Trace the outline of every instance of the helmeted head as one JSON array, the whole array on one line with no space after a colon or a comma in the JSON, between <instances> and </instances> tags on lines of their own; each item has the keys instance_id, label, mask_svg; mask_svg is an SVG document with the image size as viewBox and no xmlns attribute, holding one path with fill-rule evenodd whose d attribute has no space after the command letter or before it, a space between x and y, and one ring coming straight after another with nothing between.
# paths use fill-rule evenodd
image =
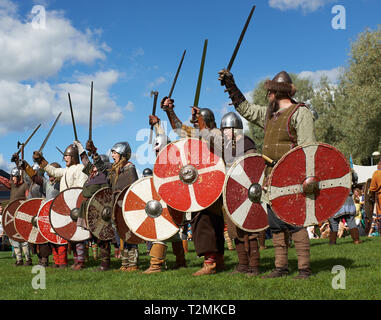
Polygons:
<instances>
[{"instance_id":1,"label":"helmeted head","mask_svg":"<svg viewBox=\"0 0 381 320\"><path fill-rule=\"evenodd\" d=\"M13 182L13 183L17 184L21 179L21 175L20 170L16 167L12 168L12 169L10 173L10 177Z\"/></svg>"},{"instance_id":2,"label":"helmeted head","mask_svg":"<svg viewBox=\"0 0 381 320\"><path fill-rule=\"evenodd\" d=\"M213 111L208 108L200 108L200 114L202 117L207 127L212 129L215 128L216 128L215 117Z\"/></svg>"},{"instance_id":3,"label":"helmeted head","mask_svg":"<svg viewBox=\"0 0 381 320\"><path fill-rule=\"evenodd\" d=\"M292 98L295 94L297 90L293 83L291 78L289 74L285 71L281 71L271 80L269 80L265 81L264 86L267 90L268 96L270 92L275 94L275 99L279 100L287 98L292 100Z\"/></svg>"},{"instance_id":4,"label":"helmeted head","mask_svg":"<svg viewBox=\"0 0 381 320\"><path fill-rule=\"evenodd\" d=\"M79 154L78 149L75 145L71 144L65 149L64 156L64 161L66 162L66 166L69 167L72 165L75 165L80 163L79 158Z\"/></svg>"},{"instance_id":5,"label":"helmeted head","mask_svg":"<svg viewBox=\"0 0 381 320\"><path fill-rule=\"evenodd\" d=\"M151 169L149 168L145 168L142 173L143 177L152 176L153 176L153 173Z\"/></svg>"},{"instance_id":6,"label":"helmeted head","mask_svg":"<svg viewBox=\"0 0 381 320\"><path fill-rule=\"evenodd\" d=\"M221 120L220 129L225 129L229 128L238 129L243 129L243 123L241 118L234 112L229 112L223 116Z\"/></svg>"},{"instance_id":7,"label":"helmeted head","mask_svg":"<svg viewBox=\"0 0 381 320\"><path fill-rule=\"evenodd\" d=\"M165 146L169 144L171 142L167 135L163 134L158 134L155 138L154 144L153 145L153 149L156 153L156 154L160 152L161 150L165 148Z\"/></svg>"},{"instance_id":8,"label":"helmeted head","mask_svg":"<svg viewBox=\"0 0 381 320\"><path fill-rule=\"evenodd\" d=\"M37 172L37 175L42 176L44 176L44 172L45 173L43 169L41 169L39 165L36 163L34 163L32 167L33 170Z\"/></svg>"},{"instance_id":9,"label":"helmeted head","mask_svg":"<svg viewBox=\"0 0 381 320\"><path fill-rule=\"evenodd\" d=\"M131 148L128 142L119 142L115 144L114 145L111 150L111 155L115 162L117 163L123 156L127 161L130 159L131 155Z\"/></svg>"}]
</instances>

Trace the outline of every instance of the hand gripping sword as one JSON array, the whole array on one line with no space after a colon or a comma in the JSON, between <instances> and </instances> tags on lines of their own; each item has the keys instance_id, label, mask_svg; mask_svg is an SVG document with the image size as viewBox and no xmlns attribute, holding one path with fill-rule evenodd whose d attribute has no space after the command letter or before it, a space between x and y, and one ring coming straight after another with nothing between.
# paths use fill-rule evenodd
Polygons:
<instances>
[{"instance_id":1,"label":"hand gripping sword","mask_svg":"<svg viewBox=\"0 0 381 320\"><path fill-rule=\"evenodd\" d=\"M155 115L156 111L157 101L158 96L158 92L156 91L151 91L151 97L154 96L154 100L153 105L152 115ZM149 144L152 144L152 136L153 126L151 126L149 141Z\"/></svg>"},{"instance_id":2,"label":"hand gripping sword","mask_svg":"<svg viewBox=\"0 0 381 320\"><path fill-rule=\"evenodd\" d=\"M206 39L204 43L203 52L200 67L199 73L196 90L193 106L190 107L198 107L199 100L201 88L203 74L205 61L207 48L208 43L208 39ZM193 115L191 120L189 121L193 124L197 122L196 116L194 115Z\"/></svg>"},{"instance_id":3,"label":"hand gripping sword","mask_svg":"<svg viewBox=\"0 0 381 320\"><path fill-rule=\"evenodd\" d=\"M51 128L42 144L39 150L40 154L41 153L47 142L58 121L62 113L63 112L60 112L57 117Z\"/></svg>"},{"instance_id":4,"label":"hand gripping sword","mask_svg":"<svg viewBox=\"0 0 381 320\"><path fill-rule=\"evenodd\" d=\"M249 24L253 14L256 7L255 5L254 5L251 10L249 15L247 19L243 29L237 43L232 56L228 65L227 70L228 71L230 71L240 47L242 41L246 32L247 28Z\"/></svg>"}]
</instances>

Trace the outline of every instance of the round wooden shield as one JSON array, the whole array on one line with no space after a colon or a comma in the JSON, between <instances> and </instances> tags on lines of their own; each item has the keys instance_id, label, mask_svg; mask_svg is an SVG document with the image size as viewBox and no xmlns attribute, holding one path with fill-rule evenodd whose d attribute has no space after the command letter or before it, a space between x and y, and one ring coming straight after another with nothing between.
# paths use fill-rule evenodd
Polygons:
<instances>
[{"instance_id":1,"label":"round wooden shield","mask_svg":"<svg viewBox=\"0 0 381 320\"><path fill-rule=\"evenodd\" d=\"M143 177L131 185L124 197L123 204L123 214L125 222L132 232L142 239L149 241L163 241L168 239L179 232L179 224L181 224L184 218L184 213L180 212L168 207L156 191L153 181L153 177Z\"/></svg>"},{"instance_id":2,"label":"round wooden shield","mask_svg":"<svg viewBox=\"0 0 381 320\"><path fill-rule=\"evenodd\" d=\"M92 237L89 231L81 227L77 226L78 213L81 205L84 199L82 193L82 188L77 187L75 188L69 188L59 193L54 199L51 205L49 217L51 225L56 233L67 241L78 242L84 241Z\"/></svg>"},{"instance_id":3,"label":"round wooden shield","mask_svg":"<svg viewBox=\"0 0 381 320\"><path fill-rule=\"evenodd\" d=\"M280 159L274 167L269 179L269 198L271 207L273 211L280 219L289 224L297 226L306 226L315 225L327 220L335 214L342 206L345 202L350 192L352 180L351 168L344 155L338 150L332 146L322 143L313 143L306 145L297 147L291 150Z\"/></svg>"},{"instance_id":4,"label":"round wooden shield","mask_svg":"<svg viewBox=\"0 0 381 320\"><path fill-rule=\"evenodd\" d=\"M26 200L21 204L20 204L16 211L15 218L15 227L19 234L28 242L34 244L43 244L48 242L42 235L39 231L37 222L38 216L38 212L40 208L43 198L34 198Z\"/></svg>"},{"instance_id":5,"label":"round wooden shield","mask_svg":"<svg viewBox=\"0 0 381 320\"><path fill-rule=\"evenodd\" d=\"M86 213L87 224L91 233L97 238L104 241L112 240L114 237L114 230L112 226L112 219L113 197L113 193L111 188L106 187L99 190L93 195L89 201L87 208L87 215Z\"/></svg>"},{"instance_id":6,"label":"round wooden shield","mask_svg":"<svg viewBox=\"0 0 381 320\"><path fill-rule=\"evenodd\" d=\"M267 208L266 203L262 201L262 186L264 178L265 163L261 155L257 154L251 154L242 157L235 161L229 170L226 176L223 191L223 201L226 214L236 226L243 230L250 232L258 232L268 227Z\"/></svg>"},{"instance_id":7,"label":"round wooden shield","mask_svg":"<svg viewBox=\"0 0 381 320\"><path fill-rule=\"evenodd\" d=\"M121 239L130 244L139 244L144 242L144 239L142 239L135 235L130 229L127 225L124 219L123 214L122 205L123 207L123 201L124 197L128 190L130 186L131 185L128 185L118 194L115 200L114 205L113 211L114 215L114 221L117 233Z\"/></svg>"},{"instance_id":8,"label":"round wooden shield","mask_svg":"<svg viewBox=\"0 0 381 320\"><path fill-rule=\"evenodd\" d=\"M184 212L191 212L200 211L210 206L218 199L222 192L225 176L225 166L223 160L209 150L207 143L201 140L189 138L177 141L167 145L158 155L154 166L153 175L153 179L155 187L159 195L167 205L176 210Z\"/></svg>"},{"instance_id":9,"label":"round wooden shield","mask_svg":"<svg viewBox=\"0 0 381 320\"><path fill-rule=\"evenodd\" d=\"M15 227L14 220L15 222L15 214L18 207L22 204L24 200L18 199L17 199L7 204L9 205L7 205L3 210L2 217L2 226L6 235L12 240L15 241L20 242L24 242L26 241L18 232Z\"/></svg>"},{"instance_id":10,"label":"round wooden shield","mask_svg":"<svg viewBox=\"0 0 381 320\"><path fill-rule=\"evenodd\" d=\"M59 245L68 244L67 240L63 239L62 237L55 233L50 223L49 214L51 205L54 199L50 199L42 204L39 210L37 222L39 230L41 234L45 239L51 243Z\"/></svg>"}]
</instances>

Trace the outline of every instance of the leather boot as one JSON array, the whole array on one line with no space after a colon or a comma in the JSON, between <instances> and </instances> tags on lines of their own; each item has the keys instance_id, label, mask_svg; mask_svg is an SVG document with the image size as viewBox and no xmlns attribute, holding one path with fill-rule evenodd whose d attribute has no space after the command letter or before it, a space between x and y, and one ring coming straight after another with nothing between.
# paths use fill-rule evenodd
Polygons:
<instances>
[{"instance_id":1,"label":"leather boot","mask_svg":"<svg viewBox=\"0 0 381 320\"><path fill-rule=\"evenodd\" d=\"M23 261L24 260L17 260L15 264L15 266L22 266L24 264Z\"/></svg>"},{"instance_id":2,"label":"leather boot","mask_svg":"<svg viewBox=\"0 0 381 320\"><path fill-rule=\"evenodd\" d=\"M162 267L165 261L167 247L165 244L159 243L153 243L150 252L151 259L150 260L150 267L142 273L147 274L157 273L162 271Z\"/></svg>"},{"instance_id":3,"label":"leather boot","mask_svg":"<svg viewBox=\"0 0 381 320\"><path fill-rule=\"evenodd\" d=\"M33 265L32 261L33 260L29 258L29 259L26 260L25 266L32 266Z\"/></svg>"},{"instance_id":4,"label":"leather boot","mask_svg":"<svg viewBox=\"0 0 381 320\"><path fill-rule=\"evenodd\" d=\"M338 232L336 232L330 231L329 236L329 245L335 245L336 243L337 236Z\"/></svg>"},{"instance_id":5,"label":"leather boot","mask_svg":"<svg viewBox=\"0 0 381 320\"><path fill-rule=\"evenodd\" d=\"M246 276L256 276L260 274L260 267L259 269L260 263L260 258L259 247L257 239L253 239L249 240L249 254L248 258L249 262L249 271Z\"/></svg>"},{"instance_id":6,"label":"leather boot","mask_svg":"<svg viewBox=\"0 0 381 320\"><path fill-rule=\"evenodd\" d=\"M177 241L179 242L172 242L172 246L173 254L175 255L176 259L176 264L175 269L186 267L185 252L182 241Z\"/></svg>"},{"instance_id":7,"label":"leather boot","mask_svg":"<svg viewBox=\"0 0 381 320\"><path fill-rule=\"evenodd\" d=\"M266 230L263 230L259 232L258 238L259 246L259 250L263 250L266 249L265 241L266 239Z\"/></svg>"},{"instance_id":8,"label":"leather boot","mask_svg":"<svg viewBox=\"0 0 381 320\"><path fill-rule=\"evenodd\" d=\"M349 230L351 236L353 240L354 245L355 244L359 244L362 243L362 242L359 237L359 232L358 228L353 228Z\"/></svg>"},{"instance_id":9,"label":"leather boot","mask_svg":"<svg viewBox=\"0 0 381 320\"><path fill-rule=\"evenodd\" d=\"M212 253L209 253L205 254L203 266L201 269L191 275L196 276L198 276L215 274L217 272L216 267L217 267L216 258L216 254Z\"/></svg>"},{"instance_id":10,"label":"leather boot","mask_svg":"<svg viewBox=\"0 0 381 320\"><path fill-rule=\"evenodd\" d=\"M232 273L232 274L243 273L248 273L249 271L249 260L248 255L245 248L244 242L240 241L237 239L235 239L235 246L238 258L238 264L235 268L235 269Z\"/></svg>"},{"instance_id":11,"label":"leather boot","mask_svg":"<svg viewBox=\"0 0 381 320\"><path fill-rule=\"evenodd\" d=\"M293 237L296 252L298 259L298 265L299 275L294 278L298 279L304 279L309 277L312 273L310 267L310 241L306 227L302 229L292 234L292 239Z\"/></svg>"},{"instance_id":12,"label":"leather boot","mask_svg":"<svg viewBox=\"0 0 381 320\"><path fill-rule=\"evenodd\" d=\"M273 244L275 251L275 269L269 274L262 277L263 278L275 278L284 276L289 274L288 265L288 240L287 231L276 232L278 233L273 232Z\"/></svg>"},{"instance_id":13,"label":"leather boot","mask_svg":"<svg viewBox=\"0 0 381 320\"><path fill-rule=\"evenodd\" d=\"M227 244L228 250L234 250L233 244L231 238L229 236L228 231L224 231L224 238Z\"/></svg>"},{"instance_id":14,"label":"leather boot","mask_svg":"<svg viewBox=\"0 0 381 320\"><path fill-rule=\"evenodd\" d=\"M188 253L188 241L186 240L182 240L183 247L184 251L184 253Z\"/></svg>"}]
</instances>

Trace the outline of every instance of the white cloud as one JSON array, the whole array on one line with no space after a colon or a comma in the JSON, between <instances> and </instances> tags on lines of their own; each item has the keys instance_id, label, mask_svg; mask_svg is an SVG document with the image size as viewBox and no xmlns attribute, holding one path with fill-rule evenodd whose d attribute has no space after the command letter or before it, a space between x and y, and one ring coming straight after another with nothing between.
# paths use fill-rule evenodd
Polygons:
<instances>
[{"instance_id":1,"label":"white cloud","mask_svg":"<svg viewBox=\"0 0 381 320\"><path fill-rule=\"evenodd\" d=\"M0 106L0 113L6 116L0 118L0 135L4 135L12 131L31 129L37 123L49 122L56 117L58 113L62 111L62 115L60 119L60 123L71 123L71 116L69 108L68 93L70 93L75 120L77 124L87 125L89 119L90 89L91 81L94 81L93 102L93 124L95 125L107 122L116 122L122 120L122 108L117 105L110 95L109 90L112 85L117 82L120 74L114 70L103 72L99 72L94 75L84 75L78 76L75 82L52 85L46 82L39 82L34 85L26 84L22 84L14 81L0 80L0 95L2 98L2 102Z\"/></svg>"},{"instance_id":2,"label":"white cloud","mask_svg":"<svg viewBox=\"0 0 381 320\"><path fill-rule=\"evenodd\" d=\"M4 160L4 158L3 154L0 154L0 169L1 169L9 173L14 166L10 163Z\"/></svg>"},{"instance_id":3,"label":"white cloud","mask_svg":"<svg viewBox=\"0 0 381 320\"><path fill-rule=\"evenodd\" d=\"M303 12L311 12L315 11L321 7L322 7L328 3L333 2L338 0L269 0L269 6L273 8L279 9L283 11L291 9L299 9L299 8L303 10Z\"/></svg>"},{"instance_id":4,"label":"white cloud","mask_svg":"<svg viewBox=\"0 0 381 320\"><path fill-rule=\"evenodd\" d=\"M0 0L0 49L0 61L1 79L17 81L43 79L56 74L66 63L83 63L90 64L99 59L105 59L105 53L111 49L104 43L98 43L99 30L82 32L74 28L70 21L64 18L62 14L56 11L45 11L46 15L46 29L38 29L33 26L33 15L31 12L26 21L17 16L17 6L12 2L8 0Z\"/></svg>"},{"instance_id":5,"label":"white cloud","mask_svg":"<svg viewBox=\"0 0 381 320\"><path fill-rule=\"evenodd\" d=\"M313 83L315 86L319 84L321 77L323 76L327 77L329 82L333 84L336 84L339 80L344 71L343 67L339 66L330 70L326 70L308 71L302 71L297 75L301 78L310 79Z\"/></svg>"},{"instance_id":6,"label":"white cloud","mask_svg":"<svg viewBox=\"0 0 381 320\"><path fill-rule=\"evenodd\" d=\"M134 111L135 104L131 101L128 101L127 105L124 107L124 110L129 111Z\"/></svg>"}]
</instances>

